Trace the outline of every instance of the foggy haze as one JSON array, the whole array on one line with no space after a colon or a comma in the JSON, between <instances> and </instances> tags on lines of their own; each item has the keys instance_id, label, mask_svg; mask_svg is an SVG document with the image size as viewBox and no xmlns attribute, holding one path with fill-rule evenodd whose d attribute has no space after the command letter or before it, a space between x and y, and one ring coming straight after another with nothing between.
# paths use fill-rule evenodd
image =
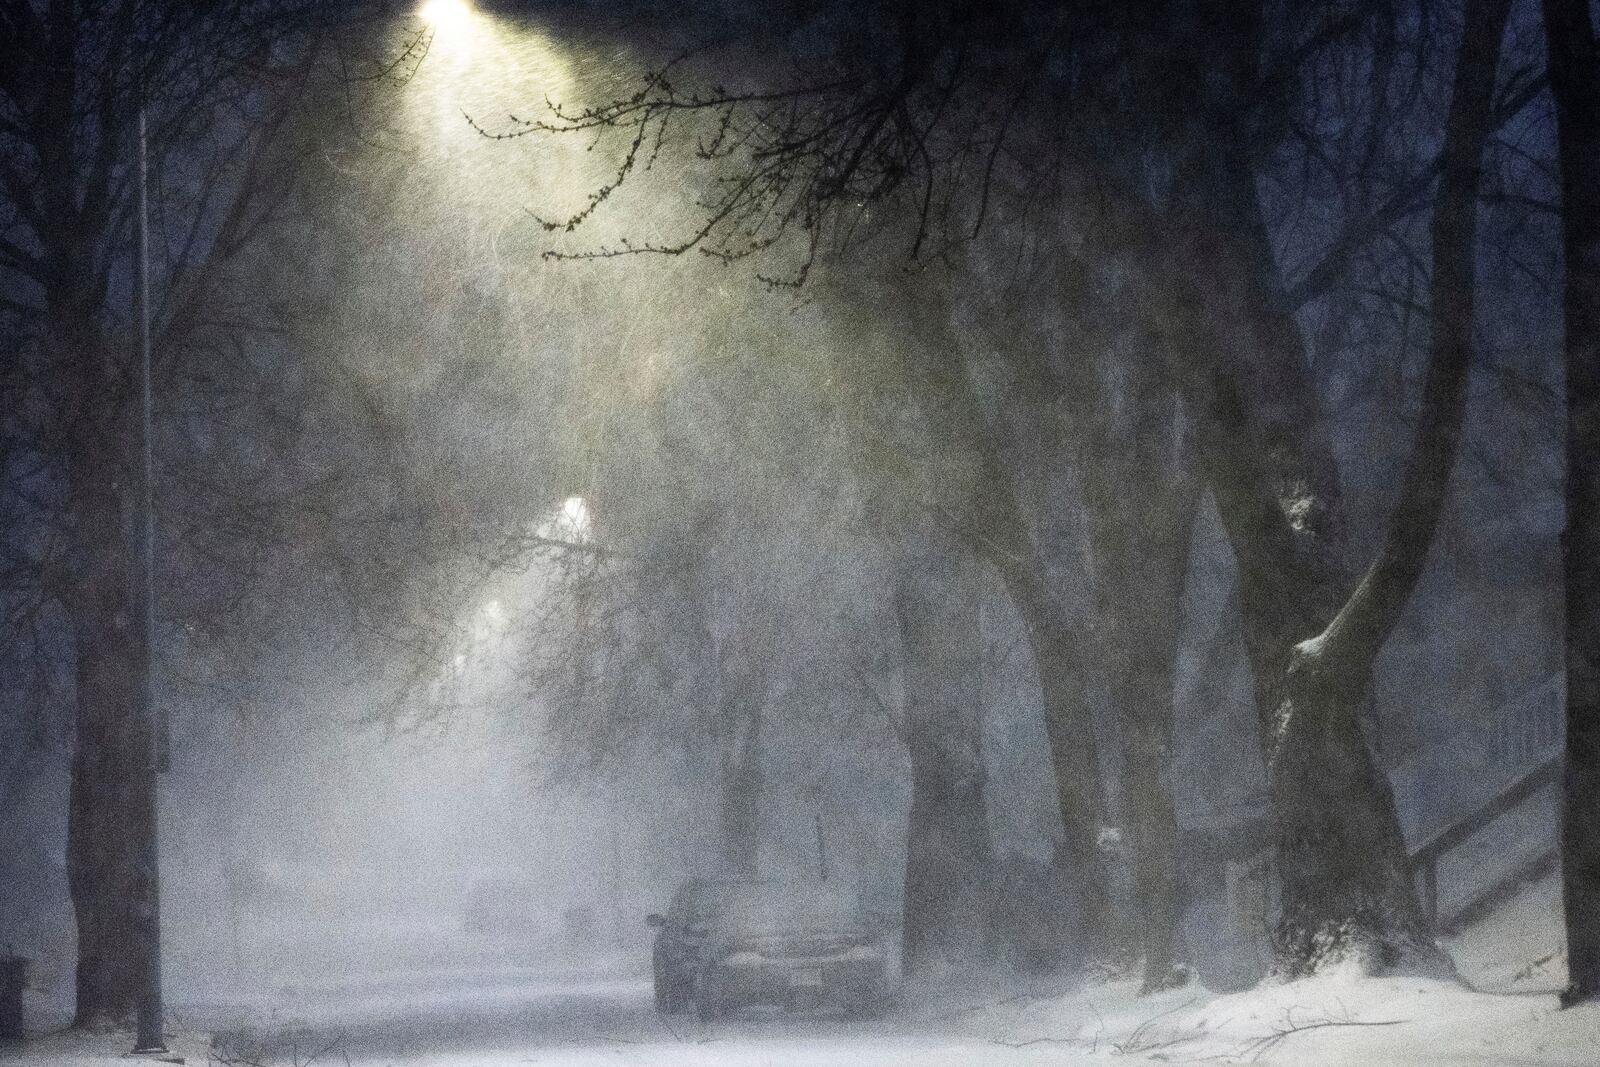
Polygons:
<instances>
[{"instance_id":1,"label":"foggy haze","mask_svg":"<svg viewBox=\"0 0 1600 1067\"><path fill-rule=\"evenodd\" d=\"M102 233L105 292L87 319L113 352L77 407L54 290L24 269L32 207L11 205L1 245L11 411L4 434L7 646L0 727L0 949L28 961L23 1041L0 1062L97 1062L150 1002L142 938L152 881L135 846L159 847L159 990L171 1049L218 1063L453 1062L1091 1063L1110 1056L1283 1063L1584 1063L1600 1025L1575 949L1573 711L1563 530L1571 537L1563 201L1540 6L1475 0L1298 13L1267 3L1245 29L1208 0L1160 16L932 6L507 4L433 0L418 8L228 9L263 40L193 37L209 106L184 96L183 50L151 96L154 604L147 705L140 686L136 393L132 172ZM716 895L753 881L793 907L757 945ZM108 538L90 544L79 444L106 437ZM1433 257L1464 170L1466 297ZM1282 60L1260 115L1226 118L1266 58ZM144 743L165 754L151 823L142 822ZM1452 408L1450 330L1471 353ZM47 152L8 169L46 183Z\"/></svg>"}]
</instances>

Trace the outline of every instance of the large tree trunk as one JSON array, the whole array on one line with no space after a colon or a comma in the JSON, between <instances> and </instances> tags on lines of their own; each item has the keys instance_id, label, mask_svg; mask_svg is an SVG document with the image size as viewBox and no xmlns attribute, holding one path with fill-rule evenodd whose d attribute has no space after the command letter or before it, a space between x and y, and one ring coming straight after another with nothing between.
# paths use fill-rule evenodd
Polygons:
<instances>
[{"instance_id":1,"label":"large tree trunk","mask_svg":"<svg viewBox=\"0 0 1600 1067\"><path fill-rule=\"evenodd\" d=\"M766 687L758 684L747 670L733 666L728 649L714 649L712 655L719 725L723 732L721 754L723 793L720 811L721 844L728 869L734 877L752 881L759 876L761 835L760 805L765 783L763 744Z\"/></svg>"},{"instance_id":2,"label":"large tree trunk","mask_svg":"<svg viewBox=\"0 0 1600 1067\"><path fill-rule=\"evenodd\" d=\"M76 645L76 745L71 770L67 868L78 933L78 951L75 1024L124 1023L133 1016L148 964L143 905L150 898L151 874L143 864L153 829L153 768L148 764L152 749L143 704L144 662L137 566L124 520L128 480L108 442L82 442L74 450L69 480L70 508L82 565L68 598Z\"/></svg>"},{"instance_id":3,"label":"large tree trunk","mask_svg":"<svg viewBox=\"0 0 1600 1067\"><path fill-rule=\"evenodd\" d=\"M1470 4L1447 124L1440 190L1432 230L1433 335L1419 429L1383 549L1357 588L1321 634L1294 645L1267 724L1269 788L1278 837L1278 862L1283 910L1276 936L1282 970L1294 975L1346 958L1369 970L1384 969L1405 955L1442 963L1416 899L1390 789L1363 736L1359 717L1376 655L1397 621L1419 577L1447 494L1464 416L1470 367L1478 163L1489 128L1491 95L1509 0L1475 0ZM1295 595L1293 586L1276 585L1248 549L1262 544L1270 555L1293 549L1293 521L1281 536L1262 526L1273 504L1247 475L1219 479L1217 496L1240 556L1245 608L1264 595ZM1244 473L1255 460L1243 451L1231 394L1238 382L1221 381L1209 393L1213 455L1222 457L1224 474Z\"/></svg>"},{"instance_id":4,"label":"large tree trunk","mask_svg":"<svg viewBox=\"0 0 1600 1067\"><path fill-rule=\"evenodd\" d=\"M913 394L930 428L942 438L935 454L971 461L951 477L928 476L941 492L954 490L955 500L934 500L974 555L993 566L1023 621L1040 687L1044 727L1054 769L1063 837L1054 862L1068 874L1077 896L1060 904L1076 913L1073 925L1080 933L1077 953L1082 960L1103 956L1111 945L1112 909L1107 872L1097 842L1105 817L1098 745L1087 695L1083 633L1066 614L1050 585L1049 567L1018 497L1027 471L1007 451L972 382L960 340L951 326L948 307L929 307L926 291L895 290L869 307L874 316L896 309L917 311L902 327L918 346L906 357L918 390ZM860 305L871 286L844 289L845 299ZM895 285L906 284L902 273Z\"/></svg>"},{"instance_id":5,"label":"large tree trunk","mask_svg":"<svg viewBox=\"0 0 1600 1067\"><path fill-rule=\"evenodd\" d=\"M721 809L721 840L730 872L739 879L753 880L759 876L760 832L760 802L764 781L761 759L762 710L758 705L745 709L730 709L728 713L736 728L724 751L724 791Z\"/></svg>"},{"instance_id":6,"label":"large tree trunk","mask_svg":"<svg viewBox=\"0 0 1600 1067\"><path fill-rule=\"evenodd\" d=\"M970 566L946 555L926 561L901 580L896 606L904 653L906 713L904 721L912 775L903 907L903 958L908 971L924 970L934 962L972 962L984 948L994 888L995 857L988 826L982 734L982 637L979 626L980 591Z\"/></svg>"},{"instance_id":7,"label":"large tree trunk","mask_svg":"<svg viewBox=\"0 0 1600 1067\"><path fill-rule=\"evenodd\" d=\"M1343 603L1337 488L1294 318L1283 301L1256 199L1247 129L1223 107L1211 114L1179 185L1183 265L1205 264L1204 273L1166 276L1164 301L1186 398L1194 412L1207 476L1238 559L1245 644L1251 656L1278 846L1283 912L1277 934L1280 969L1294 975L1349 955L1376 969L1409 952L1442 962L1428 935L1409 872L1391 790L1361 729L1360 714L1377 650L1392 628L1421 570L1447 487L1464 409L1471 324L1476 182L1505 13L1505 0L1477 0L1471 5L1446 136L1445 163L1433 230L1434 340L1422 425L1384 551L1351 600ZM1251 14L1238 15L1238 35L1219 35L1224 52L1209 62L1233 88L1221 95L1242 106L1241 88L1254 83L1259 26Z\"/></svg>"},{"instance_id":8,"label":"large tree trunk","mask_svg":"<svg viewBox=\"0 0 1600 1067\"><path fill-rule=\"evenodd\" d=\"M1561 176L1565 267L1564 310L1566 342L1567 435L1566 531L1564 536L1567 680L1566 746L1561 841L1569 984L1562 1001L1569 1004L1600 997L1600 50L1588 0L1543 0L1551 88L1555 100Z\"/></svg>"},{"instance_id":9,"label":"large tree trunk","mask_svg":"<svg viewBox=\"0 0 1600 1067\"><path fill-rule=\"evenodd\" d=\"M1052 864L1066 873L1076 890L1076 900L1061 902L1076 912L1072 926L1078 933L1077 956L1086 960L1102 957L1111 950L1114 918L1106 864L1099 845L1099 834L1106 821L1097 739L1086 694L1083 634L1069 623L1047 587L1033 559L997 551L992 558L1024 623L1041 692L1044 724L1054 770L1063 833Z\"/></svg>"},{"instance_id":10,"label":"large tree trunk","mask_svg":"<svg viewBox=\"0 0 1600 1067\"><path fill-rule=\"evenodd\" d=\"M137 487L127 461L134 453L126 359L117 358L102 331L107 280L99 262L105 217L91 212L96 187L83 188L78 100L83 22L74 4L51 4L46 14L48 78L43 79L31 125L38 154L38 235L44 254L45 341L54 433L43 443L65 467L68 561L52 578L55 593L70 619L75 648L75 744L70 777L67 872L78 933L75 1023L80 1026L132 1020L144 980L158 972L149 924L153 922L155 802L151 739L143 713L145 656L138 571L130 525ZM97 134L109 146L117 131L103 128Z\"/></svg>"},{"instance_id":11,"label":"large tree trunk","mask_svg":"<svg viewBox=\"0 0 1600 1067\"><path fill-rule=\"evenodd\" d=\"M1119 523L1091 519L1091 529L1096 532L1096 573L1103 586L1101 640L1109 694L1117 713L1122 736L1124 808L1131 835L1138 944L1144 960L1143 986L1146 992L1164 988L1179 980L1178 964L1182 963L1180 884L1177 853L1178 823L1170 776L1174 669L1178 647L1181 598L1195 501L1183 478L1166 473L1177 492L1171 499L1154 488L1159 482L1135 481L1127 484L1151 485L1140 506L1126 508Z\"/></svg>"},{"instance_id":12,"label":"large tree trunk","mask_svg":"<svg viewBox=\"0 0 1600 1067\"><path fill-rule=\"evenodd\" d=\"M1343 753L1363 751L1359 717L1376 656L1396 625L1422 572L1448 493L1465 417L1472 356L1477 204L1481 155L1490 130L1492 94L1510 0L1470 0L1447 119L1437 205L1432 223L1431 342L1417 435L1383 547L1353 594L1321 634L1295 647L1278 707L1268 781L1277 819L1279 866L1284 908L1277 935L1281 952L1292 969L1306 970L1343 957L1355 957L1370 969L1386 968L1408 954L1443 963L1417 901L1387 779L1371 759L1340 759Z\"/></svg>"},{"instance_id":13,"label":"large tree trunk","mask_svg":"<svg viewBox=\"0 0 1600 1067\"><path fill-rule=\"evenodd\" d=\"M1320 456L1264 447L1245 415L1255 398L1242 395L1249 386L1224 368L1208 380L1192 380L1187 394L1196 410L1201 458L1238 565L1241 630L1254 677L1259 736L1269 773L1269 806L1277 830L1283 919L1275 935L1281 970L1292 974L1316 966L1324 954L1317 935L1305 936L1307 914L1322 913L1329 929L1368 927L1388 929L1371 940L1426 947L1417 924L1421 914L1408 873L1405 849L1391 789L1359 720L1368 685L1371 661L1346 681L1339 708L1317 713L1318 732L1296 737L1284 729L1285 681L1295 648L1337 611L1342 572L1336 526L1337 481L1329 477L1318 491L1285 475L1294 469L1327 470ZM1329 875L1335 866L1364 887L1354 892L1327 892L1340 882L1292 876L1291 870L1319 868ZM1308 375L1299 352L1280 349L1282 376L1287 380ZM1342 824L1337 833L1305 827L1304 818L1320 812ZM1215 351L1225 351L1238 342L1212 334ZM1381 873L1374 887L1365 885L1364 873ZM1222 250L1212 247L1213 262L1226 262ZM1216 312L1208 309L1197 322L1204 323ZM1381 901L1374 908L1358 902L1370 899Z\"/></svg>"},{"instance_id":14,"label":"large tree trunk","mask_svg":"<svg viewBox=\"0 0 1600 1067\"><path fill-rule=\"evenodd\" d=\"M1115 403L1105 380L1079 380L1073 389L1083 443L1084 510L1100 617L1096 637L1107 694L1117 716L1123 759L1121 794L1131 841L1136 912L1133 938L1143 958L1145 991L1163 988L1179 980L1181 908L1177 852L1178 824L1170 777L1174 671L1179 639L1180 607L1198 492L1190 470L1176 398L1169 379L1153 360L1134 360L1120 372Z\"/></svg>"}]
</instances>

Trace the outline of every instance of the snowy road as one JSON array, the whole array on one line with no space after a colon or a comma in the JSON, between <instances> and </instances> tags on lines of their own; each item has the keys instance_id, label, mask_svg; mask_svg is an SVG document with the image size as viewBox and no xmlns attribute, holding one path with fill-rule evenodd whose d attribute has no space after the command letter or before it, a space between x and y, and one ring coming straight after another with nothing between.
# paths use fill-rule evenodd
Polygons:
<instances>
[{"instance_id":1,"label":"snowy road","mask_svg":"<svg viewBox=\"0 0 1600 1067\"><path fill-rule=\"evenodd\" d=\"M952 989L941 996L922 995L890 1017L874 1023L824 1019L748 1016L707 1027L654 1014L647 984L637 980L506 982L470 988L460 984L339 1000L318 992L312 1013L277 1008L245 1030L220 1031L221 1044L209 1044L195 1013L170 1043L189 1063L238 1067L590 1067L924 1067L1016 1067L1020 1065L1223 1064L1292 1067L1593 1067L1600 1042L1600 1004L1558 1013L1550 993L1484 994L1447 980L1389 978L1307 981L1217 997L1196 986L1140 998L1132 982L1114 982L1073 991L1002 992ZM61 1032L0 1053L0 1064L61 1067L125 1067L129 1035Z\"/></svg>"},{"instance_id":2,"label":"snowy road","mask_svg":"<svg viewBox=\"0 0 1600 1067\"><path fill-rule=\"evenodd\" d=\"M630 1064L696 1067L709 1064L834 1065L938 1065L1072 1063L1070 1049L1053 1040L1035 1041L1019 1047L973 1030L972 1020L1007 993L951 999L930 1010L903 1009L880 1021L848 1021L825 1017L794 1017L754 1012L706 1026L687 1016L662 1017L654 1010L648 981L611 979L507 984L413 992L406 995L353 1000L342 1006L324 1004L302 1017L286 1012L272 1026L255 1026L225 1034L224 1055L243 1063L303 1065L313 1056L318 1063L437 1065L453 1067L540 1064L557 1065Z\"/></svg>"},{"instance_id":3,"label":"snowy road","mask_svg":"<svg viewBox=\"0 0 1600 1067\"><path fill-rule=\"evenodd\" d=\"M754 1014L705 1026L687 1017L662 1018L654 1011L648 983L641 980L498 981L472 988L462 984L335 1003L320 998L317 1014L232 1036L222 1053L241 1065L307 1067L308 1062L356 1067L472 1067L630 1065L645 1067L911 1067L1010 1067L1014 1065L1171 1064L1347 1065L1592 1067L1600 1036L1600 1004L1558 1014L1545 976L1501 996L1472 991L1456 981L1417 978L1319 979L1218 996L1196 986L1140 997L1132 980L1073 988L1059 980L1030 986L952 982L918 989L883 1020L863 1021Z\"/></svg>"},{"instance_id":4,"label":"snowy road","mask_svg":"<svg viewBox=\"0 0 1600 1067\"><path fill-rule=\"evenodd\" d=\"M648 981L635 978L540 977L518 970L364 975L359 985L231 990L243 1008L172 1004L180 1029L173 1046L192 1064L230 1064L240 1067L590 1067L924 1067L1016 1067L1022 1065L1218 1064L1305 1067L1594 1067L1600 1042L1600 1003L1558 1012L1555 993L1566 982L1555 922L1560 891L1553 876L1532 886L1449 945L1465 979L1328 977L1217 995L1197 985L1143 997L1130 979L1092 984L951 981L910 991L891 1015L875 1022L753 1015L704 1027L688 1017L660 1018L653 1009ZM0 1053L0 1066L126 1067L129 1036L59 1033Z\"/></svg>"}]
</instances>

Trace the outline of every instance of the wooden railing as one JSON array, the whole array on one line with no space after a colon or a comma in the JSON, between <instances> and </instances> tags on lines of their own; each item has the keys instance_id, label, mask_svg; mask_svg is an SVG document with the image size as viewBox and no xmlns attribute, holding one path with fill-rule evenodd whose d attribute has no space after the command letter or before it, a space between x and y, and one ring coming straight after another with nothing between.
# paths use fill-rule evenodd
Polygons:
<instances>
[{"instance_id":1,"label":"wooden railing","mask_svg":"<svg viewBox=\"0 0 1600 1067\"><path fill-rule=\"evenodd\" d=\"M1501 706L1489 724L1462 730L1452 739L1472 742L1461 755L1474 760L1480 774L1504 774L1521 763L1521 772L1491 797L1445 823L1408 851L1410 869L1429 923L1436 930L1464 921L1471 913L1498 900L1510 888L1552 864L1558 853L1554 836L1508 870L1494 872L1485 884L1479 885L1441 921L1438 886L1440 860L1501 818L1560 781L1562 762L1562 714L1564 707L1564 674L1556 672ZM1183 837L1184 863L1191 874L1224 890L1236 910L1251 911L1263 926L1271 925L1276 877L1271 825L1264 811L1223 830L1193 831ZM1451 759L1448 742L1437 744L1433 764L1425 769L1436 774ZM1247 899L1233 900L1241 892Z\"/></svg>"},{"instance_id":2,"label":"wooden railing","mask_svg":"<svg viewBox=\"0 0 1600 1067\"><path fill-rule=\"evenodd\" d=\"M1501 816L1515 809L1545 788L1559 781L1563 758L1557 754L1517 778L1475 811L1439 829L1410 851L1410 863L1413 876L1418 880L1421 902L1431 925L1437 928L1439 924L1438 893L1438 866L1441 859ZM1473 899L1482 899L1495 893L1520 874L1520 869L1477 891ZM1551 841L1549 847L1536 858L1536 862L1555 850L1555 842Z\"/></svg>"},{"instance_id":3,"label":"wooden railing","mask_svg":"<svg viewBox=\"0 0 1600 1067\"><path fill-rule=\"evenodd\" d=\"M1558 753L1515 779L1472 812L1441 827L1408 851L1410 868L1417 885L1421 904L1431 927L1440 929L1438 869L1442 859L1495 821L1533 798L1542 790L1559 782L1563 759ZM1208 836L1197 850L1194 867L1207 861L1217 864L1217 882L1228 884L1230 898L1238 889L1232 882L1256 886L1246 907L1272 911L1272 883L1275 878L1274 853L1270 841L1270 824L1258 817L1225 836ZM1524 863L1496 875L1489 883L1478 888L1449 915L1446 926L1550 862L1556 853L1556 842L1553 838ZM1230 867L1241 872L1237 877L1221 873ZM1267 914L1260 915L1262 923L1271 922ZM1233 902L1236 909L1244 902Z\"/></svg>"}]
</instances>

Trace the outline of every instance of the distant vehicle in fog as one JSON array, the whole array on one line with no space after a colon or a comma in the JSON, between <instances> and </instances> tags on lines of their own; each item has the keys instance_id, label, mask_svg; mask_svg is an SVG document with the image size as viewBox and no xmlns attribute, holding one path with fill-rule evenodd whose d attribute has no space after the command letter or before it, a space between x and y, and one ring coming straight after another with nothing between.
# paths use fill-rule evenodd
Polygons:
<instances>
[{"instance_id":1,"label":"distant vehicle in fog","mask_svg":"<svg viewBox=\"0 0 1600 1067\"><path fill-rule=\"evenodd\" d=\"M657 1009L671 1013L693 1008L702 1019L713 1019L745 1006L768 1005L796 1011L835 1008L854 1016L880 1011L890 988L885 932L833 886L819 882L743 882L692 880L678 890L665 914L651 914L646 922L657 929L653 953L653 977Z\"/></svg>"}]
</instances>

